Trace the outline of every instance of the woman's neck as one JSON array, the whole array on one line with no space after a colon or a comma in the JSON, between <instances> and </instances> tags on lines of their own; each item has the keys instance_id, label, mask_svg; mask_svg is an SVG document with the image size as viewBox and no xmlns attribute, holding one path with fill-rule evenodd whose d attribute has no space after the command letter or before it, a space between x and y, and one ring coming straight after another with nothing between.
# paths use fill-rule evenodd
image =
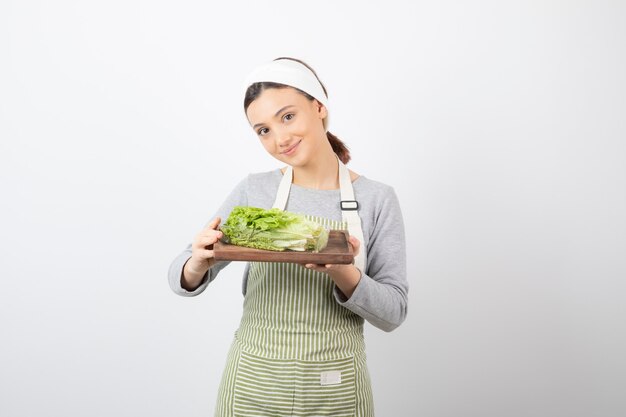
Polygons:
<instances>
[{"instance_id":1,"label":"woman's neck","mask_svg":"<svg viewBox=\"0 0 626 417\"><path fill-rule=\"evenodd\" d=\"M293 183L303 187L324 190L339 189L338 171L339 167L336 155L331 148L331 152L325 152L305 166L294 167L293 172Z\"/></svg>"}]
</instances>

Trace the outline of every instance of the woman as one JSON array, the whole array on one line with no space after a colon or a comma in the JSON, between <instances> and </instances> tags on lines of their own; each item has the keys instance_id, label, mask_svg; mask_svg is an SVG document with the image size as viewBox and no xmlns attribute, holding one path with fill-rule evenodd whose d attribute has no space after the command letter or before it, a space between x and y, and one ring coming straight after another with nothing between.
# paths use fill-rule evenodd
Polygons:
<instances>
[{"instance_id":1,"label":"woman","mask_svg":"<svg viewBox=\"0 0 626 417\"><path fill-rule=\"evenodd\" d=\"M216 416L373 416L371 385L366 365L363 331L364 320L385 331L392 331L406 318L408 290L403 222L398 200L392 188L348 170L345 165L350 159L349 151L343 143L328 131L328 106L326 90L313 70L301 61L290 58L279 58L252 71L246 83L244 109L249 122L267 152L288 167L268 172L248 175L231 193L208 225L172 263L169 273L169 285L179 295L192 296L201 293L227 263L214 261L212 246L222 235L218 228L234 206L276 207L303 214L333 229L348 229L357 257L352 265L325 265L252 262L246 268L243 283L244 304L242 320L229 354L218 396Z\"/></svg>"}]
</instances>

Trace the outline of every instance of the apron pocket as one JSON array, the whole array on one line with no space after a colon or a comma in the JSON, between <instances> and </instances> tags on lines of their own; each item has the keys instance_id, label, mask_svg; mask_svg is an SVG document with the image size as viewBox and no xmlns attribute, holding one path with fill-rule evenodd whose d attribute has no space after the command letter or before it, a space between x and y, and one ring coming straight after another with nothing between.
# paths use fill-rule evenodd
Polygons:
<instances>
[{"instance_id":1,"label":"apron pocket","mask_svg":"<svg viewBox=\"0 0 626 417\"><path fill-rule=\"evenodd\" d=\"M355 392L355 369L353 357L324 361L307 361L283 359L269 359L242 352L240 357L234 390L234 416L315 416L350 417L354 416L356 403Z\"/></svg>"},{"instance_id":2,"label":"apron pocket","mask_svg":"<svg viewBox=\"0 0 626 417\"><path fill-rule=\"evenodd\" d=\"M329 361L296 361L296 377L293 416L316 416L351 417L355 415L356 399L355 368L353 356Z\"/></svg>"},{"instance_id":3,"label":"apron pocket","mask_svg":"<svg viewBox=\"0 0 626 417\"><path fill-rule=\"evenodd\" d=\"M234 406L234 416L238 417L257 416L291 416L293 406L295 370L295 360L269 359L249 354L244 351L240 356L237 375L235 382L233 408Z\"/></svg>"}]
</instances>

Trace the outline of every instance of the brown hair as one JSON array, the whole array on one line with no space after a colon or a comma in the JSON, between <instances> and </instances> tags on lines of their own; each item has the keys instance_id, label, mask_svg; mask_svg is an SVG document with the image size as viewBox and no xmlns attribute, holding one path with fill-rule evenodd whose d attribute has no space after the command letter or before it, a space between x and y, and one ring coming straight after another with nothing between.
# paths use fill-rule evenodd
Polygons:
<instances>
[{"instance_id":1,"label":"brown hair","mask_svg":"<svg viewBox=\"0 0 626 417\"><path fill-rule=\"evenodd\" d=\"M289 87L294 89L311 101L315 100L315 98L299 89L283 84L272 82L258 82L249 86L246 92L244 100L244 111L246 111L251 103L259 97L264 90L274 88L280 89ZM345 164L349 162L351 158L349 150L345 143L327 130L326 134L333 150L341 161ZM287 57L281 57L274 59L276 60L286 59L298 62L308 68L315 76L320 83L325 95L328 97L326 89L314 70L306 63L298 59Z\"/></svg>"}]
</instances>

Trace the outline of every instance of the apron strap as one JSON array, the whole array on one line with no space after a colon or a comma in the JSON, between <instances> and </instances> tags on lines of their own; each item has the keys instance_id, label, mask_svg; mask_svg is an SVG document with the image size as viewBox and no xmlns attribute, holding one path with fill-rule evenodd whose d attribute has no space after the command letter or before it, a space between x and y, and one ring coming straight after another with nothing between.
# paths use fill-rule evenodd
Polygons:
<instances>
[{"instance_id":1,"label":"apron strap","mask_svg":"<svg viewBox=\"0 0 626 417\"><path fill-rule=\"evenodd\" d=\"M272 208L277 208L281 210L284 210L286 206L293 178L293 170L291 166L288 166L280 182L275 201Z\"/></svg>"},{"instance_id":2,"label":"apron strap","mask_svg":"<svg viewBox=\"0 0 626 417\"><path fill-rule=\"evenodd\" d=\"M340 191L341 197L340 206L342 213L342 219L348 226L348 232L359 240L361 247L358 254L355 258L354 265L363 273L365 273L366 259L366 251L360 217L358 213L359 205L355 198L349 171L345 165L338 159L339 167L339 173ZM275 201L272 207L284 210L288 199L289 193L293 179L293 170L291 166L288 166L280 182Z\"/></svg>"},{"instance_id":3,"label":"apron strap","mask_svg":"<svg viewBox=\"0 0 626 417\"><path fill-rule=\"evenodd\" d=\"M354 192L348 168L344 165L342 161L338 159L339 167L339 177L341 198L340 205L343 221L347 223L349 234L355 236L359 241L361 246L359 252L355 258L354 263L357 268L363 273L365 273L366 259L366 251L360 217L358 213L359 205L355 199Z\"/></svg>"}]
</instances>

